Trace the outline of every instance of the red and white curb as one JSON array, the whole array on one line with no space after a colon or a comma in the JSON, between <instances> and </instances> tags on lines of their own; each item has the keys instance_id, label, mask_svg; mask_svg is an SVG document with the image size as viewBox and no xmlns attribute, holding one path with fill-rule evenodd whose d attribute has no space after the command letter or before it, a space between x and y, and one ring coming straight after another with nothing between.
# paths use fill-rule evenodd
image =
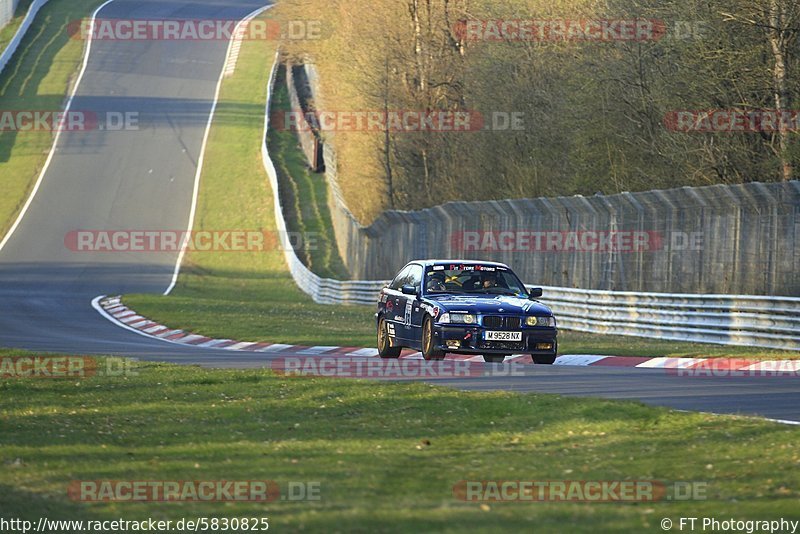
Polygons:
<instances>
[{"instance_id":1,"label":"red and white curb","mask_svg":"<svg viewBox=\"0 0 800 534\"><path fill-rule=\"evenodd\" d=\"M216 339L168 327L143 317L123 304L119 296L115 297L98 296L92 302L92 306L102 315L116 325L146 337L180 345L239 351L298 356L326 356L377 357L378 349L370 348L330 346L307 346L260 342L244 342L228 339ZM605 366L653 369L689 370L738 371L752 371L770 373L800 373L800 360L760 361L737 359L675 358L663 357L625 357L601 355L563 355L556 358L555 365L582 366ZM446 359L475 362L483 362L483 356L447 354ZM404 348L399 358L408 359L423 359L421 352ZM534 363L529 355L506 356L505 362Z\"/></svg>"},{"instance_id":2,"label":"red and white curb","mask_svg":"<svg viewBox=\"0 0 800 534\"><path fill-rule=\"evenodd\" d=\"M251 13L243 19L235 26L226 61L224 71L224 77L229 77L234 74L245 35L248 29L248 25L253 19L264 11L274 6L272 5L267 5Z\"/></svg>"}]
</instances>

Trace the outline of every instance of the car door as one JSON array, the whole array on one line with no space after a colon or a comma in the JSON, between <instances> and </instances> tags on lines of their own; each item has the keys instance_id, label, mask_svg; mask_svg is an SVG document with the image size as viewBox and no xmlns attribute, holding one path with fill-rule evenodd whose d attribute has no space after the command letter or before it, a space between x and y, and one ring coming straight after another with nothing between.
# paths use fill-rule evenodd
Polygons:
<instances>
[{"instance_id":1,"label":"car door","mask_svg":"<svg viewBox=\"0 0 800 534\"><path fill-rule=\"evenodd\" d=\"M417 296L421 294L424 270L421 265L412 265L408 280L406 284L415 286L418 295L402 295L405 299L405 325L407 338L412 346L417 348L421 348L421 339L422 323L425 312L422 306L422 300Z\"/></svg>"},{"instance_id":2,"label":"car door","mask_svg":"<svg viewBox=\"0 0 800 534\"><path fill-rule=\"evenodd\" d=\"M410 274L411 266L409 265L398 274L386 290L386 298L384 318L388 324L390 336L402 340L406 340L405 313L406 301L405 297L402 293L401 288L409 278Z\"/></svg>"}]
</instances>

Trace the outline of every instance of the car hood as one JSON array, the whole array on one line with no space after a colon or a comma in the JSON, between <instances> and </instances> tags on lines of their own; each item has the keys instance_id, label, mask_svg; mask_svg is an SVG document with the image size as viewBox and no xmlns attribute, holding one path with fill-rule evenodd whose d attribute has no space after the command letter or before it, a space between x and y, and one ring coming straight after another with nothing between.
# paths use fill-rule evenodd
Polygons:
<instances>
[{"instance_id":1,"label":"car hood","mask_svg":"<svg viewBox=\"0 0 800 534\"><path fill-rule=\"evenodd\" d=\"M439 306L443 312L464 312L473 314L552 315L551 310L546 306L536 301L518 297L498 295L442 295L428 298L433 304Z\"/></svg>"}]
</instances>

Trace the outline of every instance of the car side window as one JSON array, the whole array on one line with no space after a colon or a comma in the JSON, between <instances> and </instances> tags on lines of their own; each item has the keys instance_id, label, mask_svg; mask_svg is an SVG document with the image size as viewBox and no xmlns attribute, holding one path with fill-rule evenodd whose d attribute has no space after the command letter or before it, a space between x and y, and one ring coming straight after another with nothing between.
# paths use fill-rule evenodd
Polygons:
<instances>
[{"instance_id":1,"label":"car side window","mask_svg":"<svg viewBox=\"0 0 800 534\"><path fill-rule=\"evenodd\" d=\"M408 278L404 283L404 285L412 285L419 290L420 290L423 277L423 270L422 266L418 265L412 265Z\"/></svg>"},{"instance_id":2,"label":"car side window","mask_svg":"<svg viewBox=\"0 0 800 534\"><path fill-rule=\"evenodd\" d=\"M394 279L390 285L389 288L393 290L400 290L402 286L407 282L404 281L408 278L409 272L412 266L408 266L400 272Z\"/></svg>"}]
</instances>

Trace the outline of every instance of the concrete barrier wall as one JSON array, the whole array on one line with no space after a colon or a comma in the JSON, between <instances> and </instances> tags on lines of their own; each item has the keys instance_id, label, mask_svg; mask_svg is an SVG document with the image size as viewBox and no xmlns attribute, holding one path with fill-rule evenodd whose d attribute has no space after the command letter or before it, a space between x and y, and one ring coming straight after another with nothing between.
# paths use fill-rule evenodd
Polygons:
<instances>
[{"instance_id":1,"label":"concrete barrier wall","mask_svg":"<svg viewBox=\"0 0 800 534\"><path fill-rule=\"evenodd\" d=\"M15 52L33 21L40 8L46 4L49 0L33 0L20 26L12 39L8 44L5 49L0 52L0 72L1 74ZM17 0L13 0L15 10ZM0 0L1 3L8 0ZM13 14L13 8L11 12Z\"/></svg>"},{"instance_id":2,"label":"concrete barrier wall","mask_svg":"<svg viewBox=\"0 0 800 534\"><path fill-rule=\"evenodd\" d=\"M0 0L0 28L4 27L13 17L19 0Z\"/></svg>"},{"instance_id":3,"label":"concrete barrier wall","mask_svg":"<svg viewBox=\"0 0 800 534\"><path fill-rule=\"evenodd\" d=\"M800 296L800 182L724 185L586 197L582 196L473 202L453 202L417 211L385 211L368 227L361 226L346 206L338 184L334 134L325 131L323 147L331 213L340 254L355 280L390 279L405 262L418 258L457 258L494 260L510 264L526 282L550 286L621 291L642 291L676 293L705 293ZM324 109L318 76L312 64L304 67L316 102ZM602 241L613 237L619 246L603 246Z\"/></svg>"}]
</instances>

